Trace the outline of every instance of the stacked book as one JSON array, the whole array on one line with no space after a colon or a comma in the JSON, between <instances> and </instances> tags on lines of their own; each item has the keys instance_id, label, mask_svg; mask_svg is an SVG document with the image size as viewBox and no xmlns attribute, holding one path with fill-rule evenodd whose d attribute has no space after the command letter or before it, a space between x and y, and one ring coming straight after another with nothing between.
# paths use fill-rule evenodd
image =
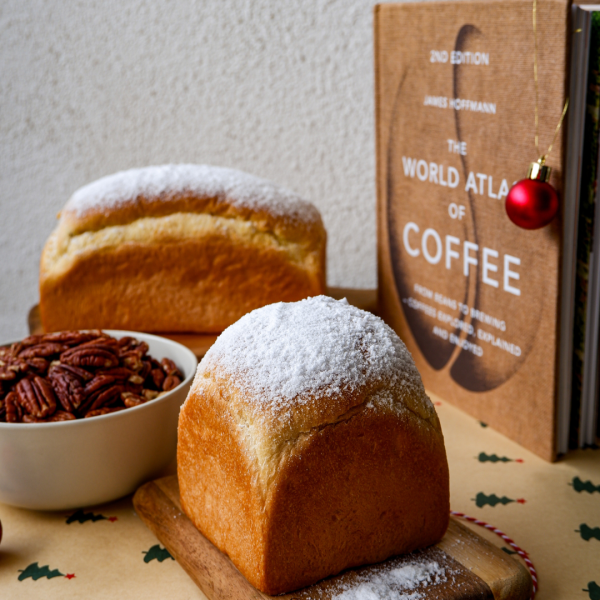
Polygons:
<instances>
[{"instance_id":1,"label":"stacked book","mask_svg":"<svg viewBox=\"0 0 600 600\"><path fill-rule=\"evenodd\" d=\"M569 120L566 165L564 234L563 241L563 268L561 322L561 337L564 341L560 350L559 390L558 451L563 452L570 448L597 445L600 437L599 382L598 374L599 366L600 286L600 219L595 219L598 190L600 83L600 5L579 6L575 4L572 8L572 40L570 82L571 111Z\"/></svg>"},{"instance_id":2,"label":"stacked book","mask_svg":"<svg viewBox=\"0 0 600 600\"><path fill-rule=\"evenodd\" d=\"M597 444L599 436L598 388L600 300L600 220L595 221L598 157L598 113L600 98L599 6L571 6L567 0L536 0L537 35L532 28L533 0L470 1L386 4L375 7L379 291L382 316L402 336L413 355L427 388L550 461L571 448ZM538 114L539 146L544 151L551 143L568 96L570 101L569 115L546 162L554 170L550 183L560 192L561 212L548 226L535 230L520 229L506 215L505 202L512 184L526 176L529 164L539 158L535 141L536 105ZM538 95L534 78L534 59L537 63Z\"/></svg>"}]
</instances>

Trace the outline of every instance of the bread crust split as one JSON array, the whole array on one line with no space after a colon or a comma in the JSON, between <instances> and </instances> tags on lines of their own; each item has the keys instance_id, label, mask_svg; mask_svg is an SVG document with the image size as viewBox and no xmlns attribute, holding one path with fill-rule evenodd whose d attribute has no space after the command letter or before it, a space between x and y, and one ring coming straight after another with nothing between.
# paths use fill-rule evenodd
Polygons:
<instances>
[{"instance_id":1,"label":"bread crust split","mask_svg":"<svg viewBox=\"0 0 600 600\"><path fill-rule=\"evenodd\" d=\"M347 384L331 395L324 390L296 398L282 409L244 384L244 373L228 363L218 351L200 364L194 384L180 414L178 437L178 473L183 509L199 530L230 558L251 584L269 595L290 592L355 566L373 563L437 543L444 535L449 521L449 476L442 432L434 409L425 394L413 364L397 377L373 376L353 387ZM235 339L247 349L243 334Z\"/></svg>"},{"instance_id":2,"label":"bread crust split","mask_svg":"<svg viewBox=\"0 0 600 600\"><path fill-rule=\"evenodd\" d=\"M40 307L42 323L46 331L83 328L114 328L161 332L219 333L250 310L278 301L293 301L324 292L326 234L318 211L309 203L273 184L238 171L200 165L166 165L116 174L79 190L62 211L59 224L44 247L40 269Z\"/></svg>"}]
</instances>

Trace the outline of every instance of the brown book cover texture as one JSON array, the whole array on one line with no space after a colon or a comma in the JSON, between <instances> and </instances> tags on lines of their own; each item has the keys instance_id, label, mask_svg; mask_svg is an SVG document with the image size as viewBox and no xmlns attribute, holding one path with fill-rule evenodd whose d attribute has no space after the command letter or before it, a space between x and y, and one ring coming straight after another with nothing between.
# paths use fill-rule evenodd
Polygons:
<instances>
[{"instance_id":1,"label":"brown book cover texture","mask_svg":"<svg viewBox=\"0 0 600 600\"><path fill-rule=\"evenodd\" d=\"M536 231L521 230L508 219L503 203L512 183L525 177L529 163L537 159L534 136L535 92L533 73L534 47L531 0L384 4L375 7L375 41L378 178L378 258L380 305L383 318L403 337L421 372L426 388L485 422L547 460L555 459L555 403L559 306L561 218ZM568 3L564 1L538 0L539 145L543 153L551 142L563 108L567 86L568 34ZM563 153L562 132L547 163L554 169L551 183L561 190Z\"/></svg>"}]
</instances>

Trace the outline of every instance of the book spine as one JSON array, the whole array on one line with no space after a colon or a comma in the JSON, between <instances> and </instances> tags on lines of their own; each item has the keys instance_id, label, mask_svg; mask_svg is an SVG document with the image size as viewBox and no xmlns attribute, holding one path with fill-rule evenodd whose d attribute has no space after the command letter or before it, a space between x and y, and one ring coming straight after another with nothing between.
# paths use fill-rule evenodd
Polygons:
<instances>
[{"instance_id":1,"label":"book spine","mask_svg":"<svg viewBox=\"0 0 600 600\"><path fill-rule=\"evenodd\" d=\"M588 109L589 117L596 127L593 140L595 144L596 158L594 177L589 183L589 202L586 203L587 211L583 237L590 243L584 244L583 249L589 252L589 262L587 272L587 299L583 372L583 380L579 442L580 447L594 444L596 440L596 427L598 396L598 351L600 316L600 221L597 217L598 193L598 175L600 167L598 120L600 108L600 13L595 11L592 15L592 27L590 49L590 65L588 83Z\"/></svg>"},{"instance_id":2,"label":"book spine","mask_svg":"<svg viewBox=\"0 0 600 600\"><path fill-rule=\"evenodd\" d=\"M585 104L586 109L581 180L581 189L577 244L576 288L575 292L576 304L573 343L573 379L572 383L573 397L573 416L578 418L579 427L578 439L574 445L584 446L585 442L586 418L588 412L585 407L589 402L591 382L596 365L591 362L592 355L595 351L592 347L595 332L593 330L595 310L592 301L592 283L594 228L596 200L599 134L600 86L600 12L589 12L590 30ZM579 408L579 415L574 414L575 408Z\"/></svg>"},{"instance_id":3,"label":"book spine","mask_svg":"<svg viewBox=\"0 0 600 600\"><path fill-rule=\"evenodd\" d=\"M576 252L577 242L577 221L579 207L583 136L585 113L581 108L584 104L589 42L589 13L574 5L571 12L572 30L579 32L573 34L571 57L570 104L568 124L568 152L566 164L566 178L564 192L564 214L561 301L559 368L558 384L557 453L562 454L568 452L571 432L573 341L575 294L575 278L577 258Z\"/></svg>"}]
</instances>

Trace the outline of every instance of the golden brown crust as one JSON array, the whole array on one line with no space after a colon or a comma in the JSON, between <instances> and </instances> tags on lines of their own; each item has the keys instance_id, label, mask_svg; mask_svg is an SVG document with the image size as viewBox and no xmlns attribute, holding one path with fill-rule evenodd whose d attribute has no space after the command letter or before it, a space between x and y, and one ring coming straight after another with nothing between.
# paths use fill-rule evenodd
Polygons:
<instances>
[{"instance_id":1,"label":"golden brown crust","mask_svg":"<svg viewBox=\"0 0 600 600\"><path fill-rule=\"evenodd\" d=\"M271 461L268 487L261 485L261 469L255 449L256 435L238 421L240 408L244 403L233 388L213 381L211 375L201 370L181 412L179 426L178 471L183 508L195 525L225 553L255 587L269 594L288 592L353 566L381 561L390 556L430 545L440 540L447 527L449 515L449 493L448 470L442 434L437 420L427 421L408 409L399 409L375 398L368 398L344 418L333 423L324 423L291 439ZM213 498L221 499L217 512Z\"/></svg>"},{"instance_id":2,"label":"golden brown crust","mask_svg":"<svg viewBox=\"0 0 600 600\"><path fill-rule=\"evenodd\" d=\"M291 241L318 244L322 235L321 218L316 208L295 194L268 181L237 170L207 165L164 165L120 172L101 179L76 191L61 212L61 228L65 235L72 236L109 227L128 224L145 217L161 217L175 213L208 214L219 217L249 221L259 230L269 232Z\"/></svg>"},{"instance_id":3,"label":"golden brown crust","mask_svg":"<svg viewBox=\"0 0 600 600\"><path fill-rule=\"evenodd\" d=\"M203 401L190 404L180 415L177 462L183 509L194 523L218 548L228 548L230 557L237 565L246 562L254 572L247 571L249 580L256 580L260 573L260 557L263 551L263 540L260 516L263 503L260 493L251 484L253 477L253 465L236 439L238 433L229 420L223 418L223 398L217 393L204 396Z\"/></svg>"},{"instance_id":4,"label":"golden brown crust","mask_svg":"<svg viewBox=\"0 0 600 600\"><path fill-rule=\"evenodd\" d=\"M443 441L440 432L415 424L416 417L408 412L403 419L396 415L365 409L351 419L317 430L284 462L267 505L268 522L264 580L260 589L275 594L300 588L351 567L383 561L391 556L405 553L434 544L444 536L449 520L448 473Z\"/></svg>"},{"instance_id":5,"label":"golden brown crust","mask_svg":"<svg viewBox=\"0 0 600 600\"><path fill-rule=\"evenodd\" d=\"M65 209L60 213L65 229L69 235L77 235L89 231L96 231L106 227L128 224L145 217L160 217L176 213L205 214L231 219L241 219L250 221L261 231L273 232L277 235L293 241L306 241L318 244L321 233L319 227L314 225L320 221L319 218L310 223L299 219L283 218L265 208L259 209L235 205L228 200L216 197L205 197L186 192L179 194L174 194L166 203L164 198L141 195L137 197L135 202L125 202L112 208L108 212L102 208L91 208L80 213L72 210Z\"/></svg>"},{"instance_id":6,"label":"golden brown crust","mask_svg":"<svg viewBox=\"0 0 600 600\"><path fill-rule=\"evenodd\" d=\"M145 331L214 333L221 331L251 310L277 301L293 301L325 292L325 260L326 234L319 213L311 204L268 182L234 170L198 165L168 165L119 173L89 185L75 193L63 210L59 224L44 246L40 268L40 308L43 326L46 331L83 328L119 328Z\"/></svg>"},{"instance_id":7,"label":"golden brown crust","mask_svg":"<svg viewBox=\"0 0 600 600\"><path fill-rule=\"evenodd\" d=\"M127 243L78 253L66 268L56 276L49 270L45 272L43 259L40 281L40 312L45 331L57 331L65 329L105 328L163 332L220 332L251 310L278 301L293 301L325 292L324 260L316 255L300 264L292 262L284 249L237 243L218 231L197 240L167 243Z\"/></svg>"}]
</instances>

